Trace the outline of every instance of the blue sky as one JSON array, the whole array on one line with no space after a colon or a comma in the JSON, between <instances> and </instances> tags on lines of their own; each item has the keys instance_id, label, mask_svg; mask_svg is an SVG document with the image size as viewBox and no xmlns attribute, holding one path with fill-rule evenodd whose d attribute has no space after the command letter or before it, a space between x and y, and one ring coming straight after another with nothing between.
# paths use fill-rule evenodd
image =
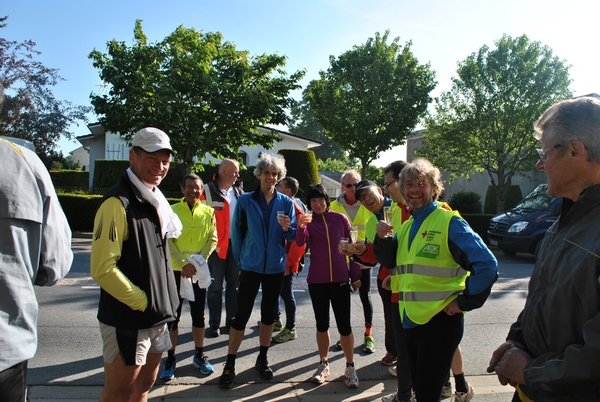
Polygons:
<instances>
[{"instance_id":1,"label":"blue sky","mask_svg":"<svg viewBox=\"0 0 600 402\"><path fill-rule=\"evenodd\" d=\"M239 50L247 50L252 54L276 53L288 56L286 69L289 73L306 68L306 75L301 84L304 88L320 71L328 68L330 55L337 56L380 32L390 29L390 38L399 37L402 44L412 40L412 50L421 63L429 63L436 72L437 86L431 95L436 96L449 89L458 63L485 44L491 47L505 33L515 37L523 34L550 47L556 55L571 65L572 90L576 96L600 91L598 17L600 13L600 1L596 0L506 0L502 2L483 0L431 0L427 1L387 0L299 0L275 1L211 0L173 0L169 1L107 0L4 0L0 10L0 16L9 15L8 26L0 31L2 37L11 40L34 40L42 54L39 58L46 66L57 68L66 80L53 89L56 98L89 106L89 93L100 91L100 80L87 55L95 48L105 53L107 41L114 39L132 44L135 19L143 19L143 30L151 42L161 40L181 25L206 32L220 31L226 40L234 42ZM378 166L400 158L396 150L383 155ZM80 144L62 140L59 145L65 154ZM90 134L85 126L72 128L77 136ZM302 94L299 90L294 96L299 99Z\"/></svg>"}]
</instances>

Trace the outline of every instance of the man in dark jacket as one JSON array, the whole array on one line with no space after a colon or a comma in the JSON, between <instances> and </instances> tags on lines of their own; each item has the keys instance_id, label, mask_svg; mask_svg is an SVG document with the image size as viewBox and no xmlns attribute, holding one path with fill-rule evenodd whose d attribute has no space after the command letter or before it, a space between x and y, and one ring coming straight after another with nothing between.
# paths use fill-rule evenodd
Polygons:
<instances>
[{"instance_id":1,"label":"man in dark jacket","mask_svg":"<svg viewBox=\"0 0 600 402\"><path fill-rule=\"evenodd\" d=\"M529 283L529 291L524 309L511 327L506 341L493 354L487 371L495 371L503 386L509 383L517 388L513 401L600 401L600 371L597 366L600 359L600 289L598 282L600 275L600 239L597 234L600 223L600 100L583 97L557 103L549 108L535 124L536 138L541 141L541 149L537 150L539 158L535 168L545 172L548 180L548 194L552 197L563 197L561 216L548 231L545 237Z\"/></svg>"},{"instance_id":2,"label":"man in dark jacket","mask_svg":"<svg viewBox=\"0 0 600 402\"><path fill-rule=\"evenodd\" d=\"M183 225L157 186L167 174L172 153L168 135L155 128L144 128L134 135L129 156L131 166L121 178L120 182L106 193L95 216L91 256L91 276L101 287L98 318L103 341L105 384L100 400L106 402L138 400L145 401L157 375L162 353L172 347L166 323L174 320L179 302L166 238L178 237Z\"/></svg>"}]
</instances>

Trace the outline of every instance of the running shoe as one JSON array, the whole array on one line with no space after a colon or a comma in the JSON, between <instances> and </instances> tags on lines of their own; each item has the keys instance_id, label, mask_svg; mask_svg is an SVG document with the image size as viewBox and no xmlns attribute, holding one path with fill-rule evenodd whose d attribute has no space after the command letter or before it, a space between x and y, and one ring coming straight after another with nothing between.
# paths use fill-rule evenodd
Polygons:
<instances>
[{"instance_id":1,"label":"running shoe","mask_svg":"<svg viewBox=\"0 0 600 402\"><path fill-rule=\"evenodd\" d=\"M175 358L171 359L167 358L165 361L164 369L161 371L160 375L160 379L164 381L166 381L170 380L174 378L174 374L176 367L176 360Z\"/></svg>"},{"instance_id":2,"label":"running shoe","mask_svg":"<svg viewBox=\"0 0 600 402\"><path fill-rule=\"evenodd\" d=\"M358 379L355 367L351 366L346 366L345 373L346 380L345 381L346 386L350 388L358 388L359 386L359 379Z\"/></svg>"},{"instance_id":3,"label":"running shoe","mask_svg":"<svg viewBox=\"0 0 600 402\"><path fill-rule=\"evenodd\" d=\"M467 402L471 401L474 395L474 389L472 385L468 383L468 391L466 392L461 392L463 393L456 392L453 396L452 394L451 402Z\"/></svg>"},{"instance_id":4,"label":"running shoe","mask_svg":"<svg viewBox=\"0 0 600 402\"><path fill-rule=\"evenodd\" d=\"M392 354L388 352L382 359L381 362L382 365L388 366L392 366L396 364L397 358Z\"/></svg>"},{"instance_id":5,"label":"running shoe","mask_svg":"<svg viewBox=\"0 0 600 402\"><path fill-rule=\"evenodd\" d=\"M365 335L364 338L363 351L367 353L374 353L376 350L374 339L371 335Z\"/></svg>"},{"instance_id":6,"label":"running shoe","mask_svg":"<svg viewBox=\"0 0 600 402\"><path fill-rule=\"evenodd\" d=\"M230 388L234 385L235 371L234 366L225 364L223 372L219 380L219 387L222 388Z\"/></svg>"},{"instance_id":7,"label":"running shoe","mask_svg":"<svg viewBox=\"0 0 600 402\"><path fill-rule=\"evenodd\" d=\"M273 372L268 363L268 362L267 358L261 359L263 358L258 357L256 361L255 367L258 372L259 372L260 377L264 380L269 380L273 378Z\"/></svg>"},{"instance_id":8,"label":"running shoe","mask_svg":"<svg viewBox=\"0 0 600 402\"><path fill-rule=\"evenodd\" d=\"M272 338L273 341L277 343L283 343L288 342L288 341L297 339L297 336L296 329L294 328L290 330L286 327L280 332Z\"/></svg>"},{"instance_id":9,"label":"running shoe","mask_svg":"<svg viewBox=\"0 0 600 402\"><path fill-rule=\"evenodd\" d=\"M201 373L205 375L209 375L213 373L214 372L214 368L213 367L209 362L207 356L203 355L199 358L195 356L193 358L193 366L199 369Z\"/></svg>"},{"instance_id":10,"label":"running shoe","mask_svg":"<svg viewBox=\"0 0 600 402\"><path fill-rule=\"evenodd\" d=\"M319 384L323 384L325 382L325 378L330 375L330 370L329 363L326 361L322 361L324 362L321 362L318 368L315 372L312 377L312 382Z\"/></svg>"},{"instance_id":11,"label":"running shoe","mask_svg":"<svg viewBox=\"0 0 600 402\"><path fill-rule=\"evenodd\" d=\"M452 396L453 394L452 384L450 383L446 383L448 384L444 384L442 391L441 397L444 398L448 398Z\"/></svg>"}]
</instances>

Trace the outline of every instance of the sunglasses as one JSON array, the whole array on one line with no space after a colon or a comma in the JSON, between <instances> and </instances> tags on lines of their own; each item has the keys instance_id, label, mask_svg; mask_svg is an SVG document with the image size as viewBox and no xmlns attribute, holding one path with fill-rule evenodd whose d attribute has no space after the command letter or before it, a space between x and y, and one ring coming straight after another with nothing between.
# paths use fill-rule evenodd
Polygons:
<instances>
[{"instance_id":1,"label":"sunglasses","mask_svg":"<svg viewBox=\"0 0 600 402\"><path fill-rule=\"evenodd\" d=\"M348 189L352 188L353 187L357 187L358 185L358 183L354 183L352 184L345 184L344 186Z\"/></svg>"}]
</instances>

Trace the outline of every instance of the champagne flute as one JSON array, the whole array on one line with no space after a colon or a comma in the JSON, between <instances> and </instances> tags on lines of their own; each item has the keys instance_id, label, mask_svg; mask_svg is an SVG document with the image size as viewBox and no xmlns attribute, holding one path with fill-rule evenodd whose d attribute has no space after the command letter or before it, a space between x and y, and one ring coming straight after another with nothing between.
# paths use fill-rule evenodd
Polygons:
<instances>
[{"instance_id":1,"label":"champagne flute","mask_svg":"<svg viewBox=\"0 0 600 402\"><path fill-rule=\"evenodd\" d=\"M352 226L350 233L350 237L351 237L353 243L356 243L358 239L358 230L356 226Z\"/></svg>"},{"instance_id":2,"label":"champagne flute","mask_svg":"<svg viewBox=\"0 0 600 402\"><path fill-rule=\"evenodd\" d=\"M393 211L391 207L390 206L386 206L383 208L384 222L391 226L392 222ZM389 232L386 237L392 237L392 234L390 230L390 234Z\"/></svg>"}]
</instances>

